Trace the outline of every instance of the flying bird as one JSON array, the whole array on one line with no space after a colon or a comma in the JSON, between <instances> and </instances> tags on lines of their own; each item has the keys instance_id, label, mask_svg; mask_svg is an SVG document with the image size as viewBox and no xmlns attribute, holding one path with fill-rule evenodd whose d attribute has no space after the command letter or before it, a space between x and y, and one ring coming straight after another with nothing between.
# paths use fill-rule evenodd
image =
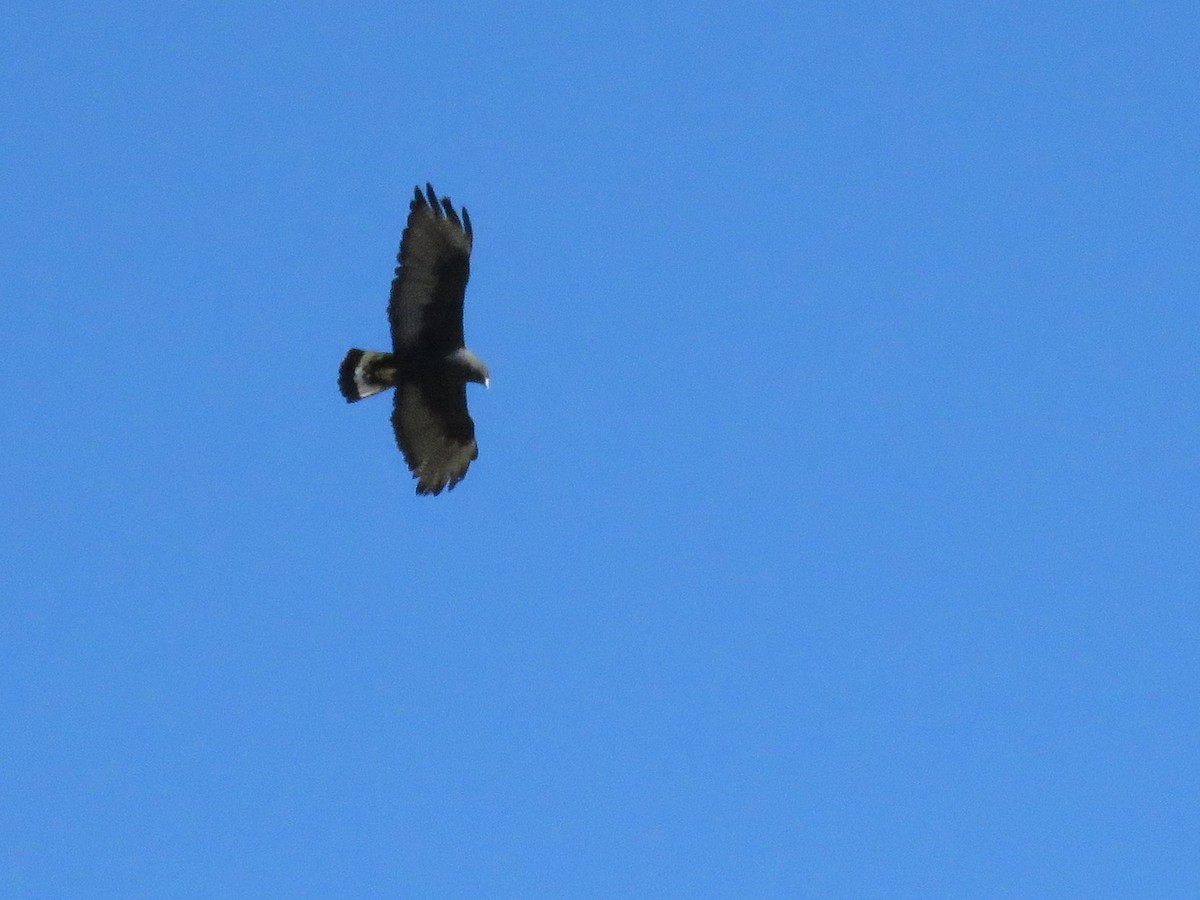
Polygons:
<instances>
[{"instance_id":1,"label":"flying bird","mask_svg":"<svg viewBox=\"0 0 1200 900\"><path fill-rule=\"evenodd\" d=\"M463 309L474 232L466 209L456 214L449 197L439 198L428 182L424 193L416 187L401 240L388 308L393 351L389 352L349 349L339 369L339 389L349 404L395 386L392 422L398 447L417 482L416 493L436 495L459 484L478 453L473 421L467 410L466 383L490 384L487 366L464 346Z\"/></svg>"}]
</instances>

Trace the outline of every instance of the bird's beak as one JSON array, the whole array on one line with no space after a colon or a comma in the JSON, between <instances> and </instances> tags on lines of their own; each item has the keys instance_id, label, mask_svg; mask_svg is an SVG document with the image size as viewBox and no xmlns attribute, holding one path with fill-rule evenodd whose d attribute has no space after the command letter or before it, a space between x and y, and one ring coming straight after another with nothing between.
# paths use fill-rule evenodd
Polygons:
<instances>
[{"instance_id":1,"label":"bird's beak","mask_svg":"<svg viewBox=\"0 0 1200 900\"><path fill-rule=\"evenodd\" d=\"M484 379L483 385L486 389L490 388L490 377Z\"/></svg>"}]
</instances>

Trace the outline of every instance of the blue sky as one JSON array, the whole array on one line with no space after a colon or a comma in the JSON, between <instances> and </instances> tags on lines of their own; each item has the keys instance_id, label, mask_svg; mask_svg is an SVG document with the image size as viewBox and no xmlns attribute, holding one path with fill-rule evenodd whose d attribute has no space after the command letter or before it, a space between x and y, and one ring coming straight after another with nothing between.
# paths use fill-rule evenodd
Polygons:
<instances>
[{"instance_id":1,"label":"blue sky","mask_svg":"<svg viewBox=\"0 0 1200 900\"><path fill-rule=\"evenodd\" d=\"M156 4L15 3L0 14L0 269L4 415L0 421L0 895L18 897L1195 897L1200 891L1200 547L1196 350L1200 234L1198 8L1191 3L650 3L623 6L554 3ZM477 233L466 320L469 344L491 366L492 390L470 389L481 456L453 494L419 499L391 439L387 398L346 406L334 381L345 348L386 346L386 289L412 185L428 180L471 210Z\"/></svg>"}]
</instances>

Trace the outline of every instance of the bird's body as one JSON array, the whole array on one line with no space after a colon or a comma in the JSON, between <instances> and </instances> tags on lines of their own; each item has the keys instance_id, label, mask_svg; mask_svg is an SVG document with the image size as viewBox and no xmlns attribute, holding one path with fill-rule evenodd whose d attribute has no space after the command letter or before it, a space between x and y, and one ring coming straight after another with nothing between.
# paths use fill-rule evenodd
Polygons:
<instances>
[{"instance_id":1,"label":"bird's body","mask_svg":"<svg viewBox=\"0 0 1200 900\"><path fill-rule=\"evenodd\" d=\"M392 421L398 446L417 483L417 494L437 494L455 487L478 454L473 422L466 408L466 382L489 384L488 367L465 347L462 319L473 234L469 217L464 207L461 220L447 197L440 200L428 183L424 194L416 188L401 243L388 308L393 347L391 353L350 349L339 370L339 387L347 402L354 402L394 386L396 390Z\"/></svg>"}]
</instances>

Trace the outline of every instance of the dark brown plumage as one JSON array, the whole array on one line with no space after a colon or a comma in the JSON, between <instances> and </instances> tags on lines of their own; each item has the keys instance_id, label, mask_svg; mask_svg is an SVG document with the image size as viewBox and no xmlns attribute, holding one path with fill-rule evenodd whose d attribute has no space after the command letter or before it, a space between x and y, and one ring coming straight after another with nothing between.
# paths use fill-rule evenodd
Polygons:
<instances>
[{"instance_id":1,"label":"dark brown plumage","mask_svg":"<svg viewBox=\"0 0 1200 900\"><path fill-rule=\"evenodd\" d=\"M397 445L417 482L417 494L437 494L459 483L478 454L473 422L467 410L466 382L489 384L488 368L464 346L463 309L473 237L470 219L465 208L458 215L448 197L439 199L428 183L424 194L417 187L402 237L388 307L393 347L391 353L350 349L339 370L339 387L347 402L354 402L392 386L396 387L392 419Z\"/></svg>"}]
</instances>

